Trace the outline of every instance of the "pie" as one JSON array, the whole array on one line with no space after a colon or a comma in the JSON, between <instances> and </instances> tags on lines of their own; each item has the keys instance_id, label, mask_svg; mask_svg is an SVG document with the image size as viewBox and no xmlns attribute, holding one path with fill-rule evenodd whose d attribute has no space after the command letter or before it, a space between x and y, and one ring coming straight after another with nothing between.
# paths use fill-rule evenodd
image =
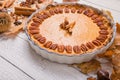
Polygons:
<instances>
[{"instance_id":1,"label":"pie","mask_svg":"<svg viewBox=\"0 0 120 80\"><path fill-rule=\"evenodd\" d=\"M35 14L31 18L27 25L27 30L31 40L37 45L41 48L46 51L51 52L56 54L72 56L70 55L79 55L88 53L93 52L100 49L105 46L111 41L113 32L113 28L112 30L113 25L108 17L105 15L100 11L93 8L92 7L77 3L71 4L67 3L69 4L60 4L50 5L45 8L46 9L40 10Z\"/></svg>"}]
</instances>

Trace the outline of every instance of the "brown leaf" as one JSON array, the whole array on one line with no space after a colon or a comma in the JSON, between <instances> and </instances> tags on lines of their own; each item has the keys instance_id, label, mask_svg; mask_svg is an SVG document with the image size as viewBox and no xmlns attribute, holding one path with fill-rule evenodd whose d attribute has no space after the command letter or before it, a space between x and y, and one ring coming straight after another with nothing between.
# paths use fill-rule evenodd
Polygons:
<instances>
[{"instance_id":1,"label":"brown leaf","mask_svg":"<svg viewBox=\"0 0 120 80\"><path fill-rule=\"evenodd\" d=\"M116 73L113 71L110 77L111 79L112 80L120 80L120 73Z\"/></svg>"},{"instance_id":2,"label":"brown leaf","mask_svg":"<svg viewBox=\"0 0 120 80\"><path fill-rule=\"evenodd\" d=\"M113 54L115 54L115 53L114 49L109 49L104 53L96 55L100 58L112 58Z\"/></svg>"},{"instance_id":3,"label":"brown leaf","mask_svg":"<svg viewBox=\"0 0 120 80\"><path fill-rule=\"evenodd\" d=\"M10 37L14 36L15 37L19 32L23 30L23 27L21 26L17 26L19 27L12 27L9 32L5 32L4 35L5 36L10 36L8 37L12 36Z\"/></svg>"},{"instance_id":4,"label":"brown leaf","mask_svg":"<svg viewBox=\"0 0 120 80\"><path fill-rule=\"evenodd\" d=\"M88 78L86 79L88 80L98 80L96 78L90 77Z\"/></svg>"},{"instance_id":5,"label":"brown leaf","mask_svg":"<svg viewBox=\"0 0 120 80\"><path fill-rule=\"evenodd\" d=\"M120 53L115 53L117 54L114 54L112 58L112 62L113 66L120 66Z\"/></svg>"},{"instance_id":6,"label":"brown leaf","mask_svg":"<svg viewBox=\"0 0 120 80\"><path fill-rule=\"evenodd\" d=\"M119 34L120 32L120 23L116 23L117 31Z\"/></svg>"},{"instance_id":7,"label":"brown leaf","mask_svg":"<svg viewBox=\"0 0 120 80\"><path fill-rule=\"evenodd\" d=\"M107 14L113 21L113 17L110 11L106 10L101 10L103 11L103 13Z\"/></svg>"},{"instance_id":8,"label":"brown leaf","mask_svg":"<svg viewBox=\"0 0 120 80\"><path fill-rule=\"evenodd\" d=\"M101 66L99 61L95 60L92 60L88 62L84 62L79 64L73 64L73 68L74 66L75 68L80 70L82 73L87 74L93 72L97 72L97 70L101 69Z\"/></svg>"}]
</instances>

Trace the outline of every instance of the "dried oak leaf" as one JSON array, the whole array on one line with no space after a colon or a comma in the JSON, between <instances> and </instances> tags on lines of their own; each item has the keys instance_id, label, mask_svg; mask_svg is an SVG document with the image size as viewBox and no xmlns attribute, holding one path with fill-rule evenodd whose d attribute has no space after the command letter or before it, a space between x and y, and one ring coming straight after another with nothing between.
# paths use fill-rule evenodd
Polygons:
<instances>
[{"instance_id":1,"label":"dried oak leaf","mask_svg":"<svg viewBox=\"0 0 120 80\"><path fill-rule=\"evenodd\" d=\"M63 2L75 2L80 0L63 0Z\"/></svg>"},{"instance_id":2,"label":"dried oak leaf","mask_svg":"<svg viewBox=\"0 0 120 80\"><path fill-rule=\"evenodd\" d=\"M114 54L112 58L112 62L113 66L119 66L120 68L120 53L115 53L117 54Z\"/></svg>"},{"instance_id":3,"label":"dried oak leaf","mask_svg":"<svg viewBox=\"0 0 120 80\"><path fill-rule=\"evenodd\" d=\"M106 10L102 10L104 14L107 14L114 22L113 17L110 11Z\"/></svg>"},{"instance_id":4,"label":"dried oak leaf","mask_svg":"<svg viewBox=\"0 0 120 80\"><path fill-rule=\"evenodd\" d=\"M110 77L111 79L112 80L120 80L120 73L116 73L113 71Z\"/></svg>"},{"instance_id":5,"label":"dried oak leaf","mask_svg":"<svg viewBox=\"0 0 120 80\"><path fill-rule=\"evenodd\" d=\"M98 80L96 78L90 77L88 78L86 79L88 80Z\"/></svg>"},{"instance_id":6,"label":"dried oak leaf","mask_svg":"<svg viewBox=\"0 0 120 80\"><path fill-rule=\"evenodd\" d=\"M114 49L109 49L104 53L96 55L100 58L112 58L113 54L115 54Z\"/></svg>"},{"instance_id":7,"label":"dried oak leaf","mask_svg":"<svg viewBox=\"0 0 120 80\"><path fill-rule=\"evenodd\" d=\"M99 61L95 60L92 60L88 62L84 62L79 64L73 64L73 67L79 70L83 73L86 74L94 72L97 72L100 68L101 70L101 66Z\"/></svg>"},{"instance_id":8,"label":"dried oak leaf","mask_svg":"<svg viewBox=\"0 0 120 80\"><path fill-rule=\"evenodd\" d=\"M117 31L119 34L120 32L120 23L116 23Z\"/></svg>"}]
</instances>

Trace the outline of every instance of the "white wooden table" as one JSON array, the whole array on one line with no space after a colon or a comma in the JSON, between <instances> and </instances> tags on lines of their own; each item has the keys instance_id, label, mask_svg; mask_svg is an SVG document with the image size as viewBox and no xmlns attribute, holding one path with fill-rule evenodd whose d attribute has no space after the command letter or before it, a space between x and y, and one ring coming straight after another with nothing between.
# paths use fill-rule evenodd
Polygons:
<instances>
[{"instance_id":1,"label":"white wooden table","mask_svg":"<svg viewBox=\"0 0 120 80\"><path fill-rule=\"evenodd\" d=\"M86 80L86 78L81 78L86 76L82 74L78 71L73 68L68 66L69 65L54 63L49 61L36 54L34 50L30 47L28 41L27 43L27 38L24 32L21 32L16 38L12 39L2 40L0 38L0 80ZM120 22L120 0L80 0L80 4L81 3L87 4L93 6L97 8L104 9L111 11L114 18L115 22ZM60 0L56 0L54 1L61 2Z\"/></svg>"}]
</instances>

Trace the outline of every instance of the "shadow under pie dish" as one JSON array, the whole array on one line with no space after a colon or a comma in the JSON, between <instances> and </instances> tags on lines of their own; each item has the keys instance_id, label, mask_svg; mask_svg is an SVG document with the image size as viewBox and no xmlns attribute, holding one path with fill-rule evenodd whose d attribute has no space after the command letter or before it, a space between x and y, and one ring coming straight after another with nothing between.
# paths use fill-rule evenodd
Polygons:
<instances>
[{"instance_id":1,"label":"shadow under pie dish","mask_svg":"<svg viewBox=\"0 0 120 80\"><path fill-rule=\"evenodd\" d=\"M79 63L91 60L95 55L103 52L107 50L113 42L115 36L116 30L116 28L112 19L106 14L102 12L102 11L87 5L75 3L58 3L60 4L50 5L45 7L37 11L32 15L30 17L26 23L25 28L26 33L28 37L30 43L33 49L35 49L36 52L42 56L52 61L58 62L61 63L65 63L70 64L75 63Z\"/></svg>"}]
</instances>

